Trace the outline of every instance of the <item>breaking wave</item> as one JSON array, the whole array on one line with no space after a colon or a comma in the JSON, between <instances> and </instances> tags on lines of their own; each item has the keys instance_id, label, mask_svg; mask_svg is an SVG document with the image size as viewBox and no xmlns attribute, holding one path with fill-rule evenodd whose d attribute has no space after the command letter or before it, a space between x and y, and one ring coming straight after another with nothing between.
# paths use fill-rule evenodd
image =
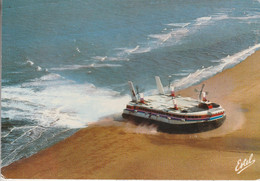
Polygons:
<instances>
[{"instance_id":1,"label":"breaking wave","mask_svg":"<svg viewBox=\"0 0 260 181\"><path fill-rule=\"evenodd\" d=\"M28 58L26 58L26 62L23 64L25 64L33 68L35 69L33 70L40 72L40 71L44 71L47 72L48 70L39 66L40 65L36 65L35 62L34 62Z\"/></svg>"},{"instance_id":2,"label":"breaking wave","mask_svg":"<svg viewBox=\"0 0 260 181\"><path fill-rule=\"evenodd\" d=\"M210 21L212 18L211 16L207 17L201 17L196 19L195 22L195 26L207 25Z\"/></svg>"},{"instance_id":3,"label":"breaking wave","mask_svg":"<svg viewBox=\"0 0 260 181\"><path fill-rule=\"evenodd\" d=\"M189 23L170 23L165 25L176 27L180 27L183 28L191 24Z\"/></svg>"},{"instance_id":4,"label":"breaking wave","mask_svg":"<svg viewBox=\"0 0 260 181\"><path fill-rule=\"evenodd\" d=\"M97 56L92 58L96 60L103 61L107 60L109 61L120 60L124 61L125 60L130 60L127 58L129 55L136 54L146 53L156 49L161 48L167 46L171 46L180 43L182 39L195 33L200 29L209 25L214 24L214 22L229 19L245 20L250 19L255 19L260 18L260 15L250 15L243 17L231 17L224 13L217 13L210 16L206 16L197 18L191 21L192 22L178 23L169 23L165 25L169 27L173 27L170 29L163 27L161 33L158 33L147 35L147 42L141 42L137 45L135 47L129 48L130 47L117 48L115 49L117 52L114 57L104 56Z\"/></svg>"},{"instance_id":5,"label":"breaking wave","mask_svg":"<svg viewBox=\"0 0 260 181\"><path fill-rule=\"evenodd\" d=\"M118 64L96 64L92 63L94 64L84 65L68 65L61 67L51 68L50 70L62 71L63 70L75 70L85 68L93 68L108 67L119 67L122 65Z\"/></svg>"},{"instance_id":6,"label":"breaking wave","mask_svg":"<svg viewBox=\"0 0 260 181\"><path fill-rule=\"evenodd\" d=\"M97 88L91 84L76 84L75 82L66 80L57 74L49 74L29 83L25 83L21 86L2 87L2 106L8 109L2 112L2 117L5 118L19 120L27 119L34 120L42 125L48 125L55 121L55 125L66 126L73 128L86 127L88 122L97 121L99 117L118 112L120 112L129 98L128 96L120 96L118 92ZM46 88L39 91L34 90L35 87L39 88L41 86ZM16 110L21 110L20 112Z\"/></svg>"},{"instance_id":7,"label":"breaking wave","mask_svg":"<svg viewBox=\"0 0 260 181\"><path fill-rule=\"evenodd\" d=\"M34 65L34 62L29 60L27 60L26 63L31 66Z\"/></svg>"},{"instance_id":8,"label":"breaking wave","mask_svg":"<svg viewBox=\"0 0 260 181\"><path fill-rule=\"evenodd\" d=\"M2 89L2 133L1 133L3 141L15 138L7 145L2 145L6 151L2 154L2 166L6 166L16 160L29 156L50 145L69 136L74 133L76 129L86 127L89 123L98 121L101 117L116 113L121 112L129 100L129 95L121 96L119 92L114 91L107 89L98 88L91 84L78 84L70 80L67 80L58 74L50 73L34 80L30 82L24 83L20 86L3 86ZM37 145L36 142L42 143Z\"/></svg>"},{"instance_id":9,"label":"breaking wave","mask_svg":"<svg viewBox=\"0 0 260 181\"><path fill-rule=\"evenodd\" d=\"M177 80L172 84L178 89L183 89L195 84L196 84L218 73L223 71L225 69L230 68L235 65L239 63L247 57L254 53L256 50L260 48L260 44L257 44L233 55L232 56L228 56L220 60L220 64L216 66L210 66L205 68L203 67L200 69L199 69L193 73L191 73L187 76L179 80Z\"/></svg>"}]
</instances>

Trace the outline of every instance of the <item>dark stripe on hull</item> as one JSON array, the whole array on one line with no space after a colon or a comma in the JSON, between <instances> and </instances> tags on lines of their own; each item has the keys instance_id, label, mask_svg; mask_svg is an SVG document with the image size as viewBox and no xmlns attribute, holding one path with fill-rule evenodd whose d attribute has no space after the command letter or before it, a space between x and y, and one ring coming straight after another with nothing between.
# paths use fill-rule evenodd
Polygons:
<instances>
[{"instance_id":1,"label":"dark stripe on hull","mask_svg":"<svg viewBox=\"0 0 260 181\"><path fill-rule=\"evenodd\" d=\"M163 122L153 120L144 118L142 118L126 114L122 114L123 118L130 120L133 120L136 125L143 123L154 124L158 126L157 129L160 132L172 133L181 134L196 133L203 132L215 129L221 126L223 123L226 117L227 116L222 117L222 118L211 121L204 122L200 122L185 124L171 124Z\"/></svg>"}]
</instances>

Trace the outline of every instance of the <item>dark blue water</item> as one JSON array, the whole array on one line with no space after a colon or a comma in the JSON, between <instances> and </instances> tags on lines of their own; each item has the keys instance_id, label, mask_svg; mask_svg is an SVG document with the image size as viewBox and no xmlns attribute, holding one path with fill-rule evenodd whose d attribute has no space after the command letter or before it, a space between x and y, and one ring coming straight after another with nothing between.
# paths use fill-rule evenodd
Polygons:
<instances>
[{"instance_id":1,"label":"dark blue water","mask_svg":"<svg viewBox=\"0 0 260 181\"><path fill-rule=\"evenodd\" d=\"M82 127L86 127L89 122L97 121L100 117L115 113L120 113L129 99L127 81L131 80L148 94L155 88L154 76L159 75L163 83L166 87L169 81L179 89L195 84L216 74L224 69L235 65L260 48L259 40L260 18L260 4L257 0L247 1L240 0L210 1L199 0L195 1L146 1L110 0L96 1L74 0L59 1L21 0L3 0L3 9L2 42L3 46L2 81L2 159L3 165L7 165L18 159L29 156L69 136Z\"/></svg>"}]
</instances>

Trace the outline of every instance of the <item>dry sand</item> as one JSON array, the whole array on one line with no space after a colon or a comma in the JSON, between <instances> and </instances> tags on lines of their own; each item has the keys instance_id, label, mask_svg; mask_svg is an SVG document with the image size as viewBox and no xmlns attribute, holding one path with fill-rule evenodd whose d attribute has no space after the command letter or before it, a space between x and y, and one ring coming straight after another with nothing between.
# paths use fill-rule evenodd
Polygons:
<instances>
[{"instance_id":1,"label":"dry sand","mask_svg":"<svg viewBox=\"0 0 260 181\"><path fill-rule=\"evenodd\" d=\"M205 89L210 92L208 99L219 103L226 109L227 115L227 119L221 127L215 130L203 133L179 135L175 134L158 133L155 127L142 125L136 126L130 123L114 121L114 117L106 118L99 122L79 131L70 137L59 143L30 157L16 162L6 167L2 168L2 174L7 178L56 178L77 179L75 178L88 179L260 179L260 65L259 61L260 57L260 50L241 63L233 68L224 71L204 82L206 84ZM235 173L235 168L239 159L248 159L252 152L255 163L239 174ZM191 96L195 97L193 89L202 85L197 85L181 91L181 95Z\"/></svg>"}]
</instances>

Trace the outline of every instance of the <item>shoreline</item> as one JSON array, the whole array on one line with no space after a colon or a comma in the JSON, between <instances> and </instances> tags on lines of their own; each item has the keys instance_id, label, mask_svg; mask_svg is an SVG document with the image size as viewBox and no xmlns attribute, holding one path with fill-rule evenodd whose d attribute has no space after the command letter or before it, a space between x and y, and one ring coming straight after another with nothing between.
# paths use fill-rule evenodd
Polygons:
<instances>
[{"instance_id":1,"label":"shoreline","mask_svg":"<svg viewBox=\"0 0 260 181\"><path fill-rule=\"evenodd\" d=\"M207 132L192 134L170 134L157 132L155 127L151 126L136 126L129 123L115 121L114 117L108 117L98 122L80 130L68 138L28 158L22 159L2 168L2 175L7 178L62 179L161 179L256 179L260 179L260 146L259 142L260 132L259 130L260 126L260 65L258 60L260 59L260 49L232 68L226 70L208 79L197 85L189 87L176 93L185 96L195 97L194 88L200 89L201 85L205 83L205 90L209 92L208 99L223 106L226 111L227 118L223 125L218 129ZM249 159L251 153L256 162L240 174L235 173L235 168L239 159Z\"/></svg>"}]
</instances>

